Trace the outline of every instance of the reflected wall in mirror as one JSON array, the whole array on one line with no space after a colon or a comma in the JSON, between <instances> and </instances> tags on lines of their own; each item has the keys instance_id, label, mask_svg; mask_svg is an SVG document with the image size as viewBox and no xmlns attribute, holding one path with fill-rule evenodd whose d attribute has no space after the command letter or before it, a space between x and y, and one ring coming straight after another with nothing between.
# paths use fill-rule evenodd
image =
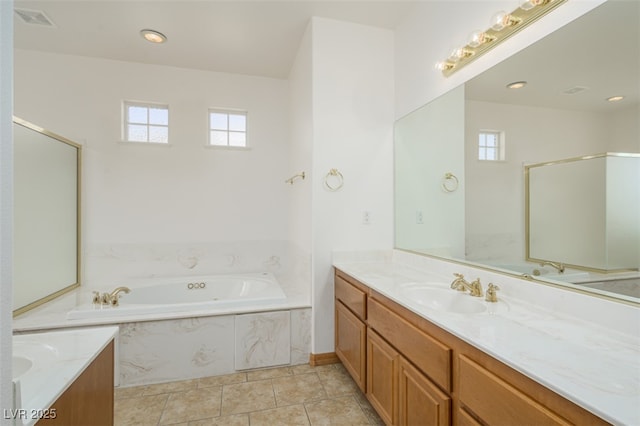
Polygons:
<instances>
[{"instance_id":1,"label":"reflected wall in mirror","mask_svg":"<svg viewBox=\"0 0 640 426\"><path fill-rule=\"evenodd\" d=\"M14 116L14 211L13 312L15 316L69 291L80 285L80 178L81 146Z\"/></svg>"},{"instance_id":2,"label":"reflected wall in mirror","mask_svg":"<svg viewBox=\"0 0 640 426\"><path fill-rule=\"evenodd\" d=\"M551 266L527 261L526 245L524 165L609 152L640 153L640 88L638 76L640 72L640 3L611 0L469 81L463 87L446 94L398 121L395 134L396 206L396 248L443 257L544 280L615 298L638 302L640 298L639 258L624 276L569 269L561 273ZM436 117L443 112L448 107L447 122L463 122L464 136L456 129L443 139L441 128L430 135L431 119L420 118L426 114ZM453 172L460 180L459 190L451 193L441 190L442 173ZM507 89L507 84L526 80L526 85L519 90ZM622 102L606 102L613 95L624 95ZM455 117L450 105L456 102L464 103L464 108L456 108ZM640 190L636 179L630 189L636 193ZM570 253L562 253L562 259L544 259L560 263ZM564 246L569 250L577 242L571 241ZM629 244L640 245L638 235ZM614 279L621 278L626 282L613 285ZM494 159L487 159L487 153L496 154ZM458 151L458 156L441 154ZM500 147L489 146L499 140Z\"/></svg>"},{"instance_id":3,"label":"reflected wall in mirror","mask_svg":"<svg viewBox=\"0 0 640 426\"><path fill-rule=\"evenodd\" d=\"M525 166L527 260L540 263L553 260L564 265L600 272L622 271L636 269L640 263L640 191L638 187L640 180L640 155L607 153L587 157L561 160Z\"/></svg>"}]
</instances>

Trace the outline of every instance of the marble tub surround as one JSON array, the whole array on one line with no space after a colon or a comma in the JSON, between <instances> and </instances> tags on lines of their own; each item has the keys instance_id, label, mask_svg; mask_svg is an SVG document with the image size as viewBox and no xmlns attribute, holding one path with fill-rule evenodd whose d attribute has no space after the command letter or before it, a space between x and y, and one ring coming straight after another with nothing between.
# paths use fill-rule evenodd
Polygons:
<instances>
[{"instance_id":1,"label":"marble tub surround","mask_svg":"<svg viewBox=\"0 0 640 426\"><path fill-rule=\"evenodd\" d=\"M85 248L84 257L83 289L90 294L92 290L107 291L117 287L122 280L141 280L159 277L194 276L256 272L271 272L288 288L290 297L297 296L297 292L307 295L310 284L310 255L289 241L232 241L228 242L183 243L165 244L154 243L140 244L92 244Z\"/></svg>"},{"instance_id":2,"label":"marble tub surround","mask_svg":"<svg viewBox=\"0 0 640 426\"><path fill-rule=\"evenodd\" d=\"M120 384L125 387L228 374L245 369L287 364L296 365L308 362L311 344L310 330L311 326L311 308L240 315L227 315L126 323L120 325Z\"/></svg>"},{"instance_id":3,"label":"marble tub surround","mask_svg":"<svg viewBox=\"0 0 640 426\"><path fill-rule=\"evenodd\" d=\"M152 385L115 389L115 426L181 424L193 426L218 425L222 426L323 425L329 424L342 425L384 425L380 419L341 364L336 364L314 367L304 365L266 369Z\"/></svg>"},{"instance_id":4,"label":"marble tub surround","mask_svg":"<svg viewBox=\"0 0 640 426\"><path fill-rule=\"evenodd\" d=\"M361 253L359 261L348 261L349 257L338 252L334 258L334 266L435 324L613 424L640 424L640 411L637 407L640 396L640 311L638 307L594 297L466 266L394 250L390 256L382 260L369 260ZM480 277L485 289L490 281L502 287L497 296L508 305L508 309L478 314L459 314L428 309L407 299L400 290L403 284L421 282L440 283L443 289L449 289L454 272L462 273L470 280Z\"/></svg>"},{"instance_id":5,"label":"marble tub surround","mask_svg":"<svg viewBox=\"0 0 640 426\"><path fill-rule=\"evenodd\" d=\"M31 419L29 413L35 413L49 408L68 387L84 370L108 344L111 340L116 339L116 355L118 347L117 341L118 333L118 327L103 327L17 335L13 335L13 355L27 358L33 363L30 369L15 379L19 381L21 406L16 408L25 409L28 418L23 420L25 425L35 424L37 418Z\"/></svg>"}]
</instances>

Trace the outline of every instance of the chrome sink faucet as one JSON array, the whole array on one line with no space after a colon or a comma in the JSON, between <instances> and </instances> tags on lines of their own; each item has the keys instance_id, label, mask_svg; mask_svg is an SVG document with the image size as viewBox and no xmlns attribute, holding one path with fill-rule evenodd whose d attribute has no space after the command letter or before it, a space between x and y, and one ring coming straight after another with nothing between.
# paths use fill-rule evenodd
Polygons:
<instances>
[{"instance_id":1,"label":"chrome sink faucet","mask_svg":"<svg viewBox=\"0 0 640 426\"><path fill-rule=\"evenodd\" d=\"M561 263L552 262L545 261L539 264L541 265L539 266L543 267L547 265L551 266L556 269L559 273L563 273L565 269L564 265L565 264Z\"/></svg>"},{"instance_id":2,"label":"chrome sink faucet","mask_svg":"<svg viewBox=\"0 0 640 426\"><path fill-rule=\"evenodd\" d=\"M463 274L453 273L456 278L451 284L451 288L463 292L468 290L471 296L478 297L482 297L484 294L481 283L479 278L475 280L470 283L465 280Z\"/></svg>"}]
</instances>

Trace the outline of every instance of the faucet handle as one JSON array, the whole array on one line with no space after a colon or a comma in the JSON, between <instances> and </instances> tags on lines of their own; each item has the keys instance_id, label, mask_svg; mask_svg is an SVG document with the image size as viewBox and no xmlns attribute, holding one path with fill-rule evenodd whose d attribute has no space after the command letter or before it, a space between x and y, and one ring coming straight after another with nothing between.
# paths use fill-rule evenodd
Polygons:
<instances>
[{"instance_id":1,"label":"faucet handle","mask_svg":"<svg viewBox=\"0 0 640 426\"><path fill-rule=\"evenodd\" d=\"M480 278L477 278L477 279L471 282L470 285L470 295L476 297L482 297L484 294L481 282L480 283Z\"/></svg>"},{"instance_id":2,"label":"faucet handle","mask_svg":"<svg viewBox=\"0 0 640 426\"><path fill-rule=\"evenodd\" d=\"M491 283L490 282L486 291L486 296L485 301L494 303L498 301L497 296L497 291L500 290L500 287Z\"/></svg>"}]
</instances>

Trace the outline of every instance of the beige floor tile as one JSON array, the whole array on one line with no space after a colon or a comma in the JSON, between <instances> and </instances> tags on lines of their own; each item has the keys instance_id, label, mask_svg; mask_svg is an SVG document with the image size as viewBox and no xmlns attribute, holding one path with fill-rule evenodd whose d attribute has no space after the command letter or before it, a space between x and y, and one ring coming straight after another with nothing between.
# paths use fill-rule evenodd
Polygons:
<instances>
[{"instance_id":1,"label":"beige floor tile","mask_svg":"<svg viewBox=\"0 0 640 426\"><path fill-rule=\"evenodd\" d=\"M116 400L114 404L114 426L154 426L158 424L169 395L167 394L144 396L143 397L123 399Z\"/></svg>"},{"instance_id":2,"label":"beige floor tile","mask_svg":"<svg viewBox=\"0 0 640 426\"><path fill-rule=\"evenodd\" d=\"M356 400L352 395L340 398L323 400L318 402L306 403L305 407L312 426L323 425L369 425L369 421Z\"/></svg>"},{"instance_id":3,"label":"beige floor tile","mask_svg":"<svg viewBox=\"0 0 640 426\"><path fill-rule=\"evenodd\" d=\"M275 408L276 406L272 383L269 379L263 381L259 381L227 385L223 386L222 391L222 415L245 413L259 410Z\"/></svg>"},{"instance_id":4,"label":"beige floor tile","mask_svg":"<svg viewBox=\"0 0 640 426\"><path fill-rule=\"evenodd\" d=\"M144 391L146 386L137 386L133 387L122 388L118 387L114 389L114 399L125 399L143 396Z\"/></svg>"},{"instance_id":5,"label":"beige floor tile","mask_svg":"<svg viewBox=\"0 0 640 426\"><path fill-rule=\"evenodd\" d=\"M304 406L300 404L301 405L294 405L250 413L250 422L251 426L275 426L279 425L296 426L309 426L309 421Z\"/></svg>"},{"instance_id":6,"label":"beige floor tile","mask_svg":"<svg viewBox=\"0 0 640 426\"><path fill-rule=\"evenodd\" d=\"M208 377L199 379L198 384L198 388L206 387L219 386L230 384L246 382L247 380L247 373L235 373L226 375Z\"/></svg>"},{"instance_id":7,"label":"beige floor tile","mask_svg":"<svg viewBox=\"0 0 640 426\"><path fill-rule=\"evenodd\" d=\"M174 393L170 394L160 420L160 424L170 424L220 416L221 398L222 389L219 387L208 387L210 388L193 389L183 392Z\"/></svg>"},{"instance_id":8,"label":"beige floor tile","mask_svg":"<svg viewBox=\"0 0 640 426\"><path fill-rule=\"evenodd\" d=\"M317 374L313 373L309 374L303 374L278 378L272 380L273 387L276 399L276 403L278 407L288 405L299 404L310 401L326 398L327 395Z\"/></svg>"},{"instance_id":9,"label":"beige floor tile","mask_svg":"<svg viewBox=\"0 0 640 426\"><path fill-rule=\"evenodd\" d=\"M293 374L291 367L287 366L288 367L281 367L259 370L251 371L247 372L247 377L248 381L253 381L270 379L278 377L287 376Z\"/></svg>"},{"instance_id":10,"label":"beige floor tile","mask_svg":"<svg viewBox=\"0 0 640 426\"><path fill-rule=\"evenodd\" d=\"M195 421L189 422L189 426L249 426L249 414L236 414L238 415L225 416L199 420Z\"/></svg>"},{"instance_id":11,"label":"beige floor tile","mask_svg":"<svg viewBox=\"0 0 640 426\"><path fill-rule=\"evenodd\" d=\"M188 390L193 389L197 387L198 379L192 379L190 380L178 381L148 385L145 387L143 395L147 396L148 395L163 394L167 393L182 392Z\"/></svg>"},{"instance_id":12,"label":"beige floor tile","mask_svg":"<svg viewBox=\"0 0 640 426\"><path fill-rule=\"evenodd\" d=\"M321 371L317 373L329 398L352 394L359 391L359 388L353 380L345 370L339 370L334 368Z\"/></svg>"},{"instance_id":13,"label":"beige floor tile","mask_svg":"<svg viewBox=\"0 0 640 426\"><path fill-rule=\"evenodd\" d=\"M291 370L294 375L297 374L307 374L313 372L315 372L315 367L313 367L309 364L301 364L299 365L293 366L292 365Z\"/></svg>"}]
</instances>

